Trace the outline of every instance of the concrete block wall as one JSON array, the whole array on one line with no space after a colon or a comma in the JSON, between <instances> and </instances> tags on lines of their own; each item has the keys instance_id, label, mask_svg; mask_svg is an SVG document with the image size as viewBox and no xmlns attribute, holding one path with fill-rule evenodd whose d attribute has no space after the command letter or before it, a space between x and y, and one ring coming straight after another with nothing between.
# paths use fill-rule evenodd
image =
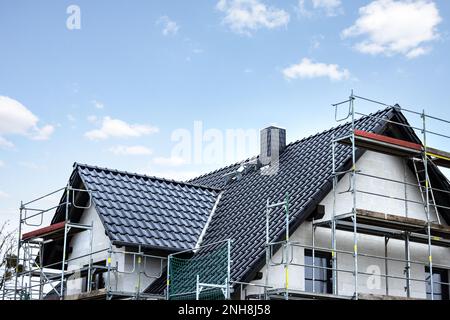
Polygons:
<instances>
[{"instance_id":1,"label":"concrete block wall","mask_svg":"<svg viewBox=\"0 0 450 320\"><path fill-rule=\"evenodd\" d=\"M141 292L155 280L156 276L160 274L161 267L160 263L160 259L145 257L141 259L141 264L139 268L138 258L131 254L125 254L125 248L121 247L111 246L114 252L111 257L111 267L117 267L118 272L110 272L110 281L112 290L123 292L135 292L139 286ZM92 256L93 262L107 261L108 257L108 250L110 246L110 239L105 235L105 230L93 203L90 208L85 210L79 223L82 224L93 225L92 244L92 252L103 251ZM90 243L91 231L84 231L73 236L70 243L72 251L67 258L71 259L85 255L90 252ZM76 272L73 277L69 278L67 282L67 295L75 295L82 293L82 284L84 280ZM89 264L89 256L68 262L68 271L77 270ZM163 268L167 265L164 261ZM139 270L141 270L141 274L139 278ZM106 273L105 275L105 284L106 282Z\"/></svg>"}]
</instances>

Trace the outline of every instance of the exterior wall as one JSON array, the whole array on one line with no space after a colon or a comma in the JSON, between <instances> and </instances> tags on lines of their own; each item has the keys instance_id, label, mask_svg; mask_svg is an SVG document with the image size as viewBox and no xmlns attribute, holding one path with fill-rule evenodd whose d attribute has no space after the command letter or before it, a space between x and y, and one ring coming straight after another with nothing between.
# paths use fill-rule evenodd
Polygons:
<instances>
[{"instance_id":1,"label":"exterior wall","mask_svg":"<svg viewBox=\"0 0 450 320\"><path fill-rule=\"evenodd\" d=\"M120 247L112 246L113 252L111 258L111 268L115 267L117 271L111 271L110 278L111 290L121 292L125 292L134 293L139 287L141 292L154 281L161 271L161 259L146 257L142 258L140 265L138 258L130 252L125 253L125 247ZM83 213L79 224L93 225L92 238L92 252L103 251L92 255L92 260L94 264L103 261L107 261L110 244L110 239L105 235L105 230L94 205L93 205ZM73 236L70 243L72 251L67 258L75 260L68 262L68 271L79 270L84 266L89 265L89 256L78 258L90 253L90 245L91 231L84 231ZM84 279L80 277L79 273L76 273L68 279L67 286L67 295L75 295L82 293L82 284ZM163 268L167 265L164 260ZM105 272L105 284L107 276Z\"/></svg>"},{"instance_id":2,"label":"exterior wall","mask_svg":"<svg viewBox=\"0 0 450 320\"><path fill-rule=\"evenodd\" d=\"M386 279L380 275L386 274L385 260L358 256L358 271L374 275L359 275L358 284L358 291L362 293L406 297L405 287L407 282L403 279ZM379 153L367 151L357 163L357 169L366 174L412 183L417 183L414 173L407 169L405 175L405 168L403 159ZM356 208L426 220L423 205L404 201L357 193ZM357 176L356 183L356 189L404 199L406 193L406 199L422 202L419 187L409 186L405 189L405 185L361 176ZM378 237L358 234L358 252L385 257L385 241L383 237ZM354 276L350 273L338 272L337 286L339 295L352 296L354 292ZM305 222L291 235L291 241L312 246L312 222ZM295 290L305 290L304 267L300 266L291 266L289 270L289 288ZM271 266L269 274L269 285L278 288L283 288L285 284L285 277L284 266ZM388 243L387 254L389 258L405 259L405 246L404 241L390 239ZM337 249L353 252L353 232L337 231L336 236ZM411 260L428 263L428 245L410 243L410 250ZM350 193L339 194L336 201L336 215L352 212L352 197ZM331 248L331 229L316 228L315 237L315 247ZM450 266L450 249L438 247L433 247L433 264ZM338 253L337 258L337 268L354 271L354 260L351 254ZM400 261L388 261L388 276L404 277L405 263ZM426 282L411 281L411 297L418 298L426 298ZM333 191L322 200L321 204L325 206L325 216L322 220L330 220L333 212ZM425 280L425 265L411 264L411 279ZM293 263L300 264L305 264L304 248L296 246L293 250ZM342 191L348 190L350 181L348 174L338 184L337 190ZM247 294L263 292L261 288L247 286ZM273 261L281 262L282 251L280 249L274 256ZM267 267L263 267L263 280L252 281L256 284L263 284ZM431 214L431 220L437 220L434 210Z\"/></svg>"}]
</instances>

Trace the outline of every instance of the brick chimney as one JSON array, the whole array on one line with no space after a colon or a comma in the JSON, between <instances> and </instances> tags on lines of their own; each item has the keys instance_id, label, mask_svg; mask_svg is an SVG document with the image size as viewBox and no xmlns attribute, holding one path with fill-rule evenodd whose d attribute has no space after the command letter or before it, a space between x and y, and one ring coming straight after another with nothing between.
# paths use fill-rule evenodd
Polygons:
<instances>
[{"instance_id":1,"label":"brick chimney","mask_svg":"<svg viewBox=\"0 0 450 320\"><path fill-rule=\"evenodd\" d=\"M262 166L270 165L276 162L278 163L279 157L284 151L286 147L286 131L285 129L273 126L271 126L261 130L260 135L260 154L259 161Z\"/></svg>"}]
</instances>

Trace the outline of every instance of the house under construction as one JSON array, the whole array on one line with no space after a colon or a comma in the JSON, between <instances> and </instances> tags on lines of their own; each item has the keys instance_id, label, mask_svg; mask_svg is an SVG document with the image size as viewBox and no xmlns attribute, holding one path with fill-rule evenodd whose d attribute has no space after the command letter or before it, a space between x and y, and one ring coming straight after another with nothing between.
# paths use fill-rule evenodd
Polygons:
<instances>
[{"instance_id":1,"label":"house under construction","mask_svg":"<svg viewBox=\"0 0 450 320\"><path fill-rule=\"evenodd\" d=\"M43 198L21 204L18 258L19 270L3 291L3 299L337 299L449 299L450 241L450 183L440 169L450 167L450 154L427 145L435 137L450 138L446 133L433 129L433 124L440 128L450 122L427 114L357 96L353 94L346 101L335 104L337 127L286 145L286 130L272 126L261 131L261 148L258 156L185 182L169 180L75 163L68 185L54 193L63 192L60 202L52 208L42 209L34 206ZM360 113L357 104L364 104L382 105L382 110L369 114ZM51 224L43 227L44 215L52 215ZM416 121L410 125L406 116Z\"/></svg>"}]
</instances>

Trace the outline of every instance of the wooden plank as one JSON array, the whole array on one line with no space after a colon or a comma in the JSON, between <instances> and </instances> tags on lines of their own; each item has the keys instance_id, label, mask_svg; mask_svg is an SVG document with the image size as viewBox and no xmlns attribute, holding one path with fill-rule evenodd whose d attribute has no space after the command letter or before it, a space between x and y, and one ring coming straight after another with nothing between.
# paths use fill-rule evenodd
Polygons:
<instances>
[{"instance_id":1,"label":"wooden plank","mask_svg":"<svg viewBox=\"0 0 450 320\"><path fill-rule=\"evenodd\" d=\"M421 155L420 154L422 147L420 144L410 142L381 135L360 130L355 130L355 145L360 148L383 153L396 156L408 157ZM350 138L346 138L346 139L338 141L340 142L349 145L352 143Z\"/></svg>"},{"instance_id":2,"label":"wooden plank","mask_svg":"<svg viewBox=\"0 0 450 320\"><path fill-rule=\"evenodd\" d=\"M101 290L96 290L89 292L83 292L78 294L68 295L63 298L66 300L94 300L105 299L106 297L106 289L99 289Z\"/></svg>"},{"instance_id":3,"label":"wooden plank","mask_svg":"<svg viewBox=\"0 0 450 320\"><path fill-rule=\"evenodd\" d=\"M43 237L52 233L54 233L64 229L65 223L65 221L58 223L42 228L26 233L23 234L22 239L23 240L28 240L34 238Z\"/></svg>"},{"instance_id":4,"label":"wooden plank","mask_svg":"<svg viewBox=\"0 0 450 320\"><path fill-rule=\"evenodd\" d=\"M355 138L355 145L366 149L387 154L399 156L416 156L425 150L423 145L395 138L394 138L361 130L354 130ZM427 147L427 155L431 157L434 164L443 167L450 168L450 152L448 152L430 147ZM339 141L347 145L351 144L350 138Z\"/></svg>"},{"instance_id":5,"label":"wooden plank","mask_svg":"<svg viewBox=\"0 0 450 320\"><path fill-rule=\"evenodd\" d=\"M431 157L434 164L438 166L449 168L450 168L450 153L444 151L429 147L427 147L427 155Z\"/></svg>"},{"instance_id":6,"label":"wooden plank","mask_svg":"<svg viewBox=\"0 0 450 320\"><path fill-rule=\"evenodd\" d=\"M396 296L387 295L367 294L363 293L359 293L357 297L361 300L424 300L426 299L416 298L412 298Z\"/></svg>"},{"instance_id":7,"label":"wooden plank","mask_svg":"<svg viewBox=\"0 0 450 320\"><path fill-rule=\"evenodd\" d=\"M429 147L427 147L427 154L431 156L433 156L437 158L441 158L445 160L450 161L450 153L445 151L444 151Z\"/></svg>"},{"instance_id":8,"label":"wooden plank","mask_svg":"<svg viewBox=\"0 0 450 320\"><path fill-rule=\"evenodd\" d=\"M358 223L362 223L371 224L383 227L389 228L394 228L398 230L403 230L414 231L422 234L426 233L427 222L423 220L401 216L377 212L361 209L357 209L357 219ZM431 232L433 236L441 237L446 239L450 239L450 227L434 223L431 223Z\"/></svg>"},{"instance_id":9,"label":"wooden plank","mask_svg":"<svg viewBox=\"0 0 450 320\"><path fill-rule=\"evenodd\" d=\"M378 225L371 225L358 222L357 225L357 233L381 237L387 236L392 239L404 240L404 234L403 236L404 229L397 228L381 227ZM427 236L425 232L425 228L421 228L422 233L418 233L410 230L410 241L417 243L427 244L428 242ZM341 221L343 220L337 222L336 226L337 230L347 231L348 232L353 232L353 223L351 220ZM439 237L433 236L431 240L432 245L443 247L450 247L450 241L443 237ZM330 225L322 225L322 227L330 228ZM374 229L374 227L378 229Z\"/></svg>"},{"instance_id":10,"label":"wooden plank","mask_svg":"<svg viewBox=\"0 0 450 320\"><path fill-rule=\"evenodd\" d=\"M390 137L365 131L361 130L355 130L354 132L355 136L361 137L373 140L379 142L381 142L386 143L420 152L422 149L422 145L420 144L415 143L403 140Z\"/></svg>"}]
</instances>

